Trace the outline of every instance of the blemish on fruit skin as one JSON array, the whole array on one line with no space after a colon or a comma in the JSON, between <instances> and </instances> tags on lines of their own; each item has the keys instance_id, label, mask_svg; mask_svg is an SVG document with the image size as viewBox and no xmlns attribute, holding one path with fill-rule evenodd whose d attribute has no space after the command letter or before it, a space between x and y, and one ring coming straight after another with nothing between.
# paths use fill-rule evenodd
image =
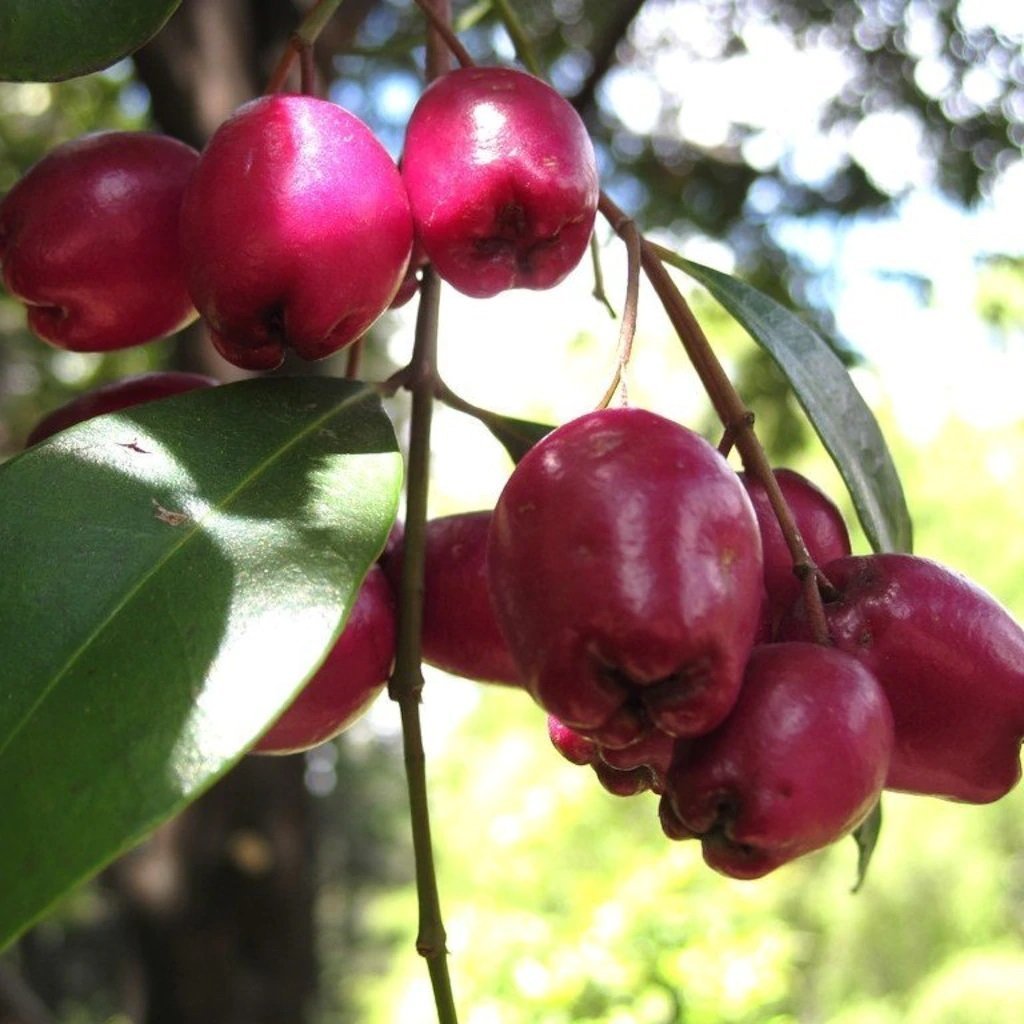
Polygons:
<instances>
[{"instance_id":1,"label":"blemish on fruit skin","mask_svg":"<svg viewBox=\"0 0 1024 1024\"><path fill-rule=\"evenodd\" d=\"M148 450L141 447L137 440L134 440L130 442L119 442L118 446L140 454L152 454Z\"/></svg>"}]
</instances>

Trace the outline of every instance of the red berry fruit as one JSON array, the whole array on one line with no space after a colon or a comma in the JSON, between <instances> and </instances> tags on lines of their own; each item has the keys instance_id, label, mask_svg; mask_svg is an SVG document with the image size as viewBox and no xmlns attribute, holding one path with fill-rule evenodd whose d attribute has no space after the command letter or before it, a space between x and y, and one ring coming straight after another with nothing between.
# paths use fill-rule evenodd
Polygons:
<instances>
[{"instance_id":1,"label":"red berry fruit","mask_svg":"<svg viewBox=\"0 0 1024 1024\"><path fill-rule=\"evenodd\" d=\"M422 630L421 639L423 659L430 664L456 675L475 680L520 685L521 677L498 624L489 593L486 565L487 540L492 513L486 510L436 518L426 522ZM401 582L401 541L388 544L381 561L396 593Z\"/></svg>"},{"instance_id":2,"label":"red berry fruit","mask_svg":"<svg viewBox=\"0 0 1024 1024\"><path fill-rule=\"evenodd\" d=\"M655 727L672 736L700 735L720 723L734 703L760 615L763 585L760 540L755 515L745 491L723 457L698 434L646 410L620 408L589 413L548 434L522 458L503 490L493 516L488 553L490 590L498 620L526 685L539 704L569 726L609 748L629 746Z\"/></svg>"},{"instance_id":3,"label":"red berry fruit","mask_svg":"<svg viewBox=\"0 0 1024 1024\"><path fill-rule=\"evenodd\" d=\"M325 357L360 337L390 304L404 278L412 243L412 223L402 179L391 157L362 121L333 103L307 96L275 94L249 102L221 125L204 150L185 195L180 230L189 288L197 308L209 325L215 347L231 363L250 370L268 370L280 364L288 345L306 360Z\"/></svg>"},{"instance_id":4,"label":"red berry fruit","mask_svg":"<svg viewBox=\"0 0 1024 1024\"><path fill-rule=\"evenodd\" d=\"M791 469L774 469L774 475L790 509L812 560L819 566L850 554L851 548L847 527L837 507L819 488L805 477ZM739 473L740 477L752 501L761 533L764 564L764 579L766 594L765 616L768 636L772 635L782 615L800 595L801 585L793 570L792 557L764 487L757 479L746 473Z\"/></svg>"},{"instance_id":5,"label":"red berry fruit","mask_svg":"<svg viewBox=\"0 0 1024 1024\"><path fill-rule=\"evenodd\" d=\"M857 659L831 648L805 643L759 645L751 654L739 700L725 722L715 732L678 747L659 808L663 830L671 839L700 838L705 861L718 872L737 878L756 878L797 857L827 845L852 831L870 812L883 788L893 743L892 715L877 680Z\"/></svg>"},{"instance_id":6,"label":"red berry fruit","mask_svg":"<svg viewBox=\"0 0 1024 1024\"><path fill-rule=\"evenodd\" d=\"M105 132L81 137L58 146L34 165L0 202L0 266L5 287L28 306L28 325L39 337L63 349L86 352L108 351L138 345L175 332L196 317L185 283L178 237L178 216L184 188L199 155L187 145L169 137L151 133Z\"/></svg>"},{"instance_id":7,"label":"red berry fruit","mask_svg":"<svg viewBox=\"0 0 1024 1024\"><path fill-rule=\"evenodd\" d=\"M974 803L990 802L1004 796L1021 778L1020 754L1024 728L1024 630L994 598L966 578L930 560L906 554L879 554L839 559L822 567L839 596L824 605L833 644L853 655L876 675L892 708L895 726L895 745L886 788ZM810 633L802 600L780 624L780 636L802 638Z\"/></svg>"},{"instance_id":8,"label":"red berry fruit","mask_svg":"<svg viewBox=\"0 0 1024 1024\"><path fill-rule=\"evenodd\" d=\"M547 721L549 737L554 747L571 764L591 766L604 789L616 796L630 796L650 790L656 793L662 792L675 741L657 729L638 743L622 750L611 751L601 747L594 741L576 732L550 714Z\"/></svg>"},{"instance_id":9,"label":"red berry fruit","mask_svg":"<svg viewBox=\"0 0 1024 1024\"><path fill-rule=\"evenodd\" d=\"M440 277L468 296L487 297L510 288L548 289L558 283L576 266L587 249L599 196L594 150L579 115L560 94L535 77L510 68L476 67L455 70L431 83L419 100L408 123L402 167L420 242Z\"/></svg>"},{"instance_id":10,"label":"red berry fruit","mask_svg":"<svg viewBox=\"0 0 1024 1024\"><path fill-rule=\"evenodd\" d=\"M610 766L601 760L597 760L592 767L599 782L605 790L615 796L626 797L637 795L652 789L653 783L651 774L646 767L639 767L627 769L618 769Z\"/></svg>"},{"instance_id":11,"label":"red berry fruit","mask_svg":"<svg viewBox=\"0 0 1024 1024\"><path fill-rule=\"evenodd\" d=\"M652 729L639 741L627 747L614 749L602 747L598 749L601 764L613 771L624 772L643 771L646 775L649 789L656 793L661 793L664 789L668 771L676 745L690 741L673 738L659 729Z\"/></svg>"},{"instance_id":12,"label":"red berry fruit","mask_svg":"<svg viewBox=\"0 0 1024 1024\"><path fill-rule=\"evenodd\" d=\"M157 371L121 379L101 386L80 395L44 416L29 433L25 444L32 445L62 430L96 416L193 390L218 385L217 379L202 374L172 371Z\"/></svg>"},{"instance_id":13,"label":"red berry fruit","mask_svg":"<svg viewBox=\"0 0 1024 1024\"><path fill-rule=\"evenodd\" d=\"M317 746L348 728L358 720L382 690L390 673L395 653L395 616L393 595L382 569L374 564L363 581L343 631L319 668L293 701L252 749L251 753L274 754L296 753Z\"/></svg>"}]
</instances>

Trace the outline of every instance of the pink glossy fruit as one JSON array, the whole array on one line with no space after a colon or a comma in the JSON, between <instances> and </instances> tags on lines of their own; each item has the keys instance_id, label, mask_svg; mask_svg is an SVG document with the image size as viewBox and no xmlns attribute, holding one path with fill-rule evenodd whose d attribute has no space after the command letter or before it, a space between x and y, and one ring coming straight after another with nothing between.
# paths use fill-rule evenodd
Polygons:
<instances>
[{"instance_id":1,"label":"pink glossy fruit","mask_svg":"<svg viewBox=\"0 0 1024 1024\"><path fill-rule=\"evenodd\" d=\"M571 727L610 748L629 746L657 727L671 736L696 736L718 726L735 701L760 614L763 584L760 537L751 503L737 477L719 453L696 433L646 410L618 408L589 413L557 429L535 445L517 465L499 499L492 521L488 557L489 580L497 618L528 689L543 708Z\"/></svg>"},{"instance_id":2,"label":"pink glossy fruit","mask_svg":"<svg viewBox=\"0 0 1024 1024\"><path fill-rule=\"evenodd\" d=\"M307 96L273 95L250 101L219 127L204 150L185 196L180 225L190 293L210 329L215 348L234 365L253 370L271 369L281 363L288 345L306 360L323 358L359 338L389 305L403 280L412 245L412 223L402 179L391 157L362 121L333 103Z\"/></svg>"},{"instance_id":3,"label":"pink glossy fruit","mask_svg":"<svg viewBox=\"0 0 1024 1024\"><path fill-rule=\"evenodd\" d=\"M320 667L294 700L252 749L251 753L274 754L296 753L316 746L335 736L356 722L382 690L390 673L395 653L395 616L393 595L382 570L374 564L364 579L343 631Z\"/></svg>"},{"instance_id":4,"label":"pink glossy fruit","mask_svg":"<svg viewBox=\"0 0 1024 1024\"><path fill-rule=\"evenodd\" d=\"M661 827L671 839L700 838L706 862L717 871L738 878L756 878L797 857L827 845L852 831L870 812L883 788L893 743L892 716L878 682L857 659L834 649L806 643L759 645L751 654L739 700L725 722L714 732L677 748L660 806Z\"/></svg>"},{"instance_id":5,"label":"pink glossy fruit","mask_svg":"<svg viewBox=\"0 0 1024 1024\"><path fill-rule=\"evenodd\" d=\"M592 740L583 736L561 722L554 715L547 715L548 734L553 746L570 763L581 766L593 765L599 757L597 744Z\"/></svg>"},{"instance_id":6,"label":"pink glossy fruit","mask_svg":"<svg viewBox=\"0 0 1024 1024\"><path fill-rule=\"evenodd\" d=\"M792 470L780 468L774 470L774 475L792 513L811 558L819 567L830 561L850 554L851 550L847 527L837 507L819 488L804 476ZM782 615L799 596L801 585L793 570L792 557L763 485L747 473L739 473L740 477L752 501L761 533L764 562L764 579L766 594L765 612L769 637L773 634Z\"/></svg>"},{"instance_id":7,"label":"pink glossy fruit","mask_svg":"<svg viewBox=\"0 0 1024 1024\"><path fill-rule=\"evenodd\" d=\"M125 378L103 385L80 395L44 416L29 433L25 444L31 445L73 425L96 416L193 390L218 385L217 379L202 374L172 371L158 371Z\"/></svg>"},{"instance_id":8,"label":"pink glossy fruit","mask_svg":"<svg viewBox=\"0 0 1024 1024\"><path fill-rule=\"evenodd\" d=\"M185 144L164 135L113 131L83 136L58 146L34 165L0 202L0 266L5 287L28 306L28 325L39 337L61 348L83 352L106 351L137 345L175 332L196 317L185 283L177 226L183 191L199 155Z\"/></svg>"},{"instance_id":9,"label":"pink glossy fruit","mask_svg":"<svg viewBox=\"0 0 1024 1024\"><path fill-rule=\"evenodd\" d=\"M448 672L474 680L521 685L521 677L498 624L489 594L486 566L487 539L492 513L486 510L435 518L426 522L422 635L422 656L425 661ZM388 545L381 561L396 593L400 585L402 544L398 541Z\"/></svg>"},{"instance_id":10,"label":"pink glossy fruit","mask_svg":"<svg viewBox=\"0 0 1024 1024\"><path fill-rule=\"evenodd\" d=\"M587 249L599 196L594 150L578 113L555 90L531 75L510 68L474 67L455 70L432 83L419 99L408 123L402 167L420 242L440 276L464 294L483 298L511 288L545 289L556 285L575 267Z\"/></svg>"},{"instance_id":11,"label":"pink glossy fruit","mask_svg":"<svg viewBox=\"0 0 1024 1024\"><path fill-rule=\"evenodd\" d=\"M599 746L596 742L576 732L550 714L547 721L549 738L557 751L571 763L583 766L591 766L604 789L616 796L629 796L650 790L656 793L662 792L675 741L658 730L654 730L640 742L622 750L608 750Z\"/></svg>"},{"instance_id":12,"label":"pink glossy fruit","mask_svg":"<svg viewBox=\"0 0 1024 1024\"><path fill-rule=\"evenodd\" d=\"M644 771L648 780L647 788L658 794L663 791L675 747L690 741L671 737L659 729L652 729L638 742L627 747L615 749L602 747L598 748L601 763L611 770L621 772Z\"/></svg>"},{"instance_id":13,"label":"pink glossy fruit","mask_svg":"<svg viewBox=\"0 0 1024 1024\"><path fill-rule=\"evenodd\" d=\"M992 802L1007 793L1021 779L1020 755L1024 726L1024 630L992 596L959 574L927 559L905 554L880 554L842 558L822 567L839 594L824 607L834 645L855 656L876 675L892 708L895 725L895 746L886 787L974 803ZM802 638L809 634L803 602L798 602L780 625L780 636Z\"/></svg>"}]
</instances>

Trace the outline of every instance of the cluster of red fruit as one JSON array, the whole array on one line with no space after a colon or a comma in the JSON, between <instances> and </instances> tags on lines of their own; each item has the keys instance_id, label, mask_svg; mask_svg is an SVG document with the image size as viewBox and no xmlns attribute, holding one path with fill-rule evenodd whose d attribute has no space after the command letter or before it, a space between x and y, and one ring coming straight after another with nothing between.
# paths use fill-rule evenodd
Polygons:
<instances>
[{"instance_id":1,"label":"cluster of red fruit","mask_svg":"<svg viewBox=\"0 0 1024 1024\"><path fill-rule=\"evenodd\" d=\"M572 106L548 85L525 73L503 68L464 68L445 75L424 91L408 123L401 171L365 123L334 103L304 95L272 95L245 104L216 131L202 153L159 134L111 132L82 137L54 149L24 176L0 203L0 265L7 290L28 304L30 326L41 338L75 351L105 351L141 344L174 332L201 314L217 350L229 361L248 370L269 370L281 364L287 346L308 360L325 357L359 338L393 302L413 293L406 280L428 259L443 279L469 295L484 297L512 287L548 288L562 280L584 255L599 200L596 166L590 139Z\"/></svg>"},{"instance_id":2,"label":"cluster of red fruit","mask_svg":"<svg viewBox=\"0 0 1024 1024\"><path fill-rule=\"evenodd\" d=\"M829 583L824 608L829 642L816 633L774 512L759 481L733 471L720 453L691 430L641 409L593 412L553 431L520 460L494 510L428 522L422 645L426 661L466 677L521 685L547 711L553 744L571 761L590 766L613 793L658 792L663 830L672 838L700 838L709 864L730 875L752 878L849 833L869 814L884 787L978 803L998 799L1017 782L1024 725L1024 630L985 592L933 562L907 555L854 556L837 508L806 479L782 469L776 476L809 552ZM481 298L511 287L551 287L580 261L592 229L598 196L593 150L578 117L555 91L524 73L491 68L454 71L428 87L409 121L401 172L363 124L336 105L305 96L267 96L243 107L217 131L202 154L158 135L109 133L72 142L42 159L0 203L0 261L6 286L29 305L29 322L42 337L67 348L98 351L139 344L174 330L200 312L220 353L241 367L262 371L279 365L287 345L306 358L320 358L355 340L402 293L425 260L454 287ZM278 753L309 748L349 725L384 686L395 654L394 587L401 575L402 538L397 532L363 583L342 635L315 677L254 749ZM30 443L95 414L216 382L192 375L163 374L127 381L79 399L39 424Z\"/></svg>"},{"instance_id":3,"label":"cluster of red fruit","mask_svg":"<svg viewBox=\"0 0 1024 1024\"><path fill-rule=\"evenodd\" d=\"M459 675L523 685L548 713L549 734L556 748L571 762L592 766L604 788L623 796L650 789L659 794L662 829L671 839L700 838L708 864L734 877L753 878L848 834L868 816L884 788L982 804L1003 797L1019 780L1024 723L1024 631L992 597L960 575L926 559L902 554L851 555L847 529L836 506L806 478L786 469L775 474L809 552L831 585L824 606L830 642L817 642L786 542L762 484L732 470L718 451L692 431L643 409L615 409L589 413L559 428L533 447L514 470L494 510L430 521L427 534L423 649L425 659Z\"/></svg>"},{"instance_id":4,"label":"cluster of red fruit","mask_svg":"<svg viewBox=\"0 0 1024 1024\"><path fill-rule=\"evenodd\" d=\"M642 409L620 408L589 413L561 427L536 444L515 468L495 508L427 521L421 646L424 660L455 675L524 687L547 713L550 739L566 759L592 768L605 789L622 797L650 790L660 795L662 828L670 838L701 838L707 863L730 876L752 878L845 836L868 815L884 788L979 803L999 799L1017 783L1024 726L1024 631L994 599L969 581L932 561L904 554L852 556L847 528L834 503L805 477L784 468L774 474L807 548L831 586L824 607L831 643L816 643L791 555L763 486L748 474L734 472L715 448L689 429ZM345 628L317 673L253 749L261 754L310 749L353 724L384 688L395 654L395 596L402 574L403 532L395 528L380 559L365 576ZM216 383L196 374L159 373L120 381L82 396L43 419L28 438L34 443L89 417Z\"/></svg>"}]
</instances>

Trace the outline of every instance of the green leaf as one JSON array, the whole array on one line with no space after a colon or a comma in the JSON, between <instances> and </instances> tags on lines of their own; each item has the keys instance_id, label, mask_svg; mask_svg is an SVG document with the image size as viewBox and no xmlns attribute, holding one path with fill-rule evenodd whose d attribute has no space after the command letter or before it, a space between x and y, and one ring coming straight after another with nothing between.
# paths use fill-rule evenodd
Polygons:
<instances>
[{"instance_id":1,"label":"green leaf","mask_svg":"<svg viewBox=\"0 0 1024 1024\"><path fill-rule=\"evenodd\" d=\"M60 81L107 67L138 49L158 32L179 5L179 0L24 0L3 0L0 4L0 80L19 81Z\"/></svg>"},{"instance_id":2,"label":"green leaf","mask_svg":"<svg viewBox=\"0 0 1024 1024\"><path fill-rule=\"evenodd\" d=\"M860 890L866 878L868 869L876 847L882 826L882 805L880 800L872 810L866 819L854 830L853 834L858 850L857 879L851 891L855 893Z\"/></svg>"},{"instance_id":3,"label":"green leaf","mask_svg":"<svg viewBox=\"0 0 1024 1024\"><path fill-rule=\"evenodd\" d=\"M193 392L93 419L42 442L0 467L0 880L0 948L45 912L59 897L198 796L242 755L310 676L342 627L360 582L383 546L396 512L402 467L393 430L371 386L321 377L254 380Z\"/></svg>"},{"instance_id":4,"label":"green leaf","mask_svg":"<svg viewBox=\"0 0 1024 1024\"><path fill-rule=\"evenodd\" d=\"M530 448L555 428L552 426L492 413L488 413L486 417L481 417L482 421L506 450L514 462L518 463Z\"/></svg>"},{"instance_id":5,"label":"green leaf","mask_svg":"<svg viewBox=\"0 0 1024 1024\"><path fill-rule=\"evenodd\" d=\"M848 372L833 350L812 328L781 305L743 281L659 249L665 260L698 280L776 361L846 483L865 534L875 551L912 551L912 527L901 482L876 418L855 387Z\"/></svg>"}]
</instances>

